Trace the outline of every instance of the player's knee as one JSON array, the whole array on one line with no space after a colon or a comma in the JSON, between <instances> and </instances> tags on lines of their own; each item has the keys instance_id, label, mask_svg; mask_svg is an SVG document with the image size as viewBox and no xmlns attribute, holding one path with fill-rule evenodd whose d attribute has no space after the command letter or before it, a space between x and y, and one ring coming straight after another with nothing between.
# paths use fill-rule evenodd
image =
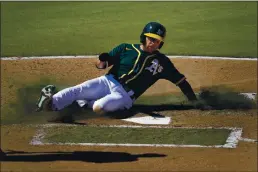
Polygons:
<instances>
[{"instance_id":1,"label":"player's knee","mask_svg":"<svg viewBox=\"0 0 258 172\"><path fill-rule=\"evenodd\" d=\"M105 113L104 109L100 106L96 104L94 104L93 107L93 111L98 114L105 114Z\"/></svg>"}]
</instances>

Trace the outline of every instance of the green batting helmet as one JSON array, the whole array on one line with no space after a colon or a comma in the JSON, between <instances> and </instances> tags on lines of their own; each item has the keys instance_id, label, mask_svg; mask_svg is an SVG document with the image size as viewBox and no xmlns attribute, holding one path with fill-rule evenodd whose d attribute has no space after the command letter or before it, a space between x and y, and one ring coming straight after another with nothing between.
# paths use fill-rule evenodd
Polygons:
<instances>
[{"instance_id":1,"label":"green batting helmet","mask_svg":"<svg viewBox=\"0 0 258 172\"><path fill-rule=\"evenodd\" d=\"M151 22L149 23L144 27L142 32L140 36L140 42L144 44L145 44L146 40L146 36L151 37L157 39L161 41L159 48L159 49L163 46L165 37L166 37L166 29L162 24L155 22Z\"/></svg>"}]
</instances>

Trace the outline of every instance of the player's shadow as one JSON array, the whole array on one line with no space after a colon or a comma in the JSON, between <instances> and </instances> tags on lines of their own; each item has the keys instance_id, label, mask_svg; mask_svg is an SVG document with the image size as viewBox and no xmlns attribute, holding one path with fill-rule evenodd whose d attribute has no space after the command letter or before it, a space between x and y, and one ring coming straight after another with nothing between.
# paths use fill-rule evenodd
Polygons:
<instances>
[{"instance_id":1,"label":"player's shadow","mask_svg":"<svg viewBox=\"0 0 258 172\"><path fill-rule=\"evenodd\" d=\"M107 114L107 116L113 118L118 119L122 119L131 117L139 113L147 114L153 117L159 118L158 117L162 118L166 116L164 116L158 113L159 112L169 110L186 110L195 109L193 106L189 105L180 105L168 104L154 105L136 104L129 110L126 110L114 112Z\"/></svg>"},{"instance_id":2,"label":"player's shadow","mask_svg":"<svg viewBox=\"0 0 258 172\"><path fill-rule=\"evenodd\" d=\"M1 156L1 161L10 162L39 162L60 161L81 161L85 162L104 163L123 162L127 162L138 161L139 158L158 158L165 157L168 155L162 154L152 153L136 154L132 154L124 152L112 152L90 151L86 151L64 152L15 152L11 151L6 153L6 156L2 157Z\"/></svg>"},{"instance_id":3,"label":"player's shadow","mask_svg":"<svg viewBox=\"0 0 258 172\"><path fill-rule=\"evenodd\" d=\"M132 107L137 111L144 112L162 111L169 110L187 110L194 109L194 106L188 105L183 105L179 104L181 105L173 104L166 104L152 105L136 104Z\"/></svg>"}]
</instances>

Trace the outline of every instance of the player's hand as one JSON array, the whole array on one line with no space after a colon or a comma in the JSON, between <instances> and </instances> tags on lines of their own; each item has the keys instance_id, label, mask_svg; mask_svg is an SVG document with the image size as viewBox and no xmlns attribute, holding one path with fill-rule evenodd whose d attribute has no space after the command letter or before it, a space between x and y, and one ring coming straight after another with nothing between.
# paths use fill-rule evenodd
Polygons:
<instances>
[{"instance_id":1,"label":"player's hand","mask_svg":"<svg viewBox=\"0 0 258 172\"><path fill-rule=\"evenodd\" d=\"M108 62L106 61L100 61L96 64L96 68L101 69L106 69L108 66Z\"/></svg>"}]
</instances>

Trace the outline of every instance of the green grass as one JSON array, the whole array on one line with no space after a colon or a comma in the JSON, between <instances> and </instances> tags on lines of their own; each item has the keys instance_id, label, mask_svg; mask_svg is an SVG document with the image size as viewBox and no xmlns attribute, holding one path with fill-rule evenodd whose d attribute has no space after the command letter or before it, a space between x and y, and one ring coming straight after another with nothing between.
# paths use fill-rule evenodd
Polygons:
<instances>
[{"instance_id":1,"label":"green grass","mask_svg":"<svg viewBox=\"0 0 258 172\"><path fill-rule=\"evenodd\" d=\"M225 129L190 129L168 128L127 128L105 127L100 127L70 126L68 127L53 127L45 129L46 130L46 134L44 138L44 142L53 143L123 143L146 144L183 144L206 145L221 145L225 144L225 142L231 130Z\"/></svg>"},{"instance_id":2,"label":"green grass","mask_svg":"<svg viewBox=\"0 0 258 172\"><path fill-rule=\"evenodd\" d=\"M138 43L140 34L145 24L151 21L158 21L165 25L167 29L167 36L163 50L164 53L175 55L198 55L221 56L250 57L257 57L257 2L150 2L47 2L1 2L1 56L29 56L52 55L73 55L96 54L108 51L115 46L123 42L134 43Z\"/></svg>"}]
</instances>

